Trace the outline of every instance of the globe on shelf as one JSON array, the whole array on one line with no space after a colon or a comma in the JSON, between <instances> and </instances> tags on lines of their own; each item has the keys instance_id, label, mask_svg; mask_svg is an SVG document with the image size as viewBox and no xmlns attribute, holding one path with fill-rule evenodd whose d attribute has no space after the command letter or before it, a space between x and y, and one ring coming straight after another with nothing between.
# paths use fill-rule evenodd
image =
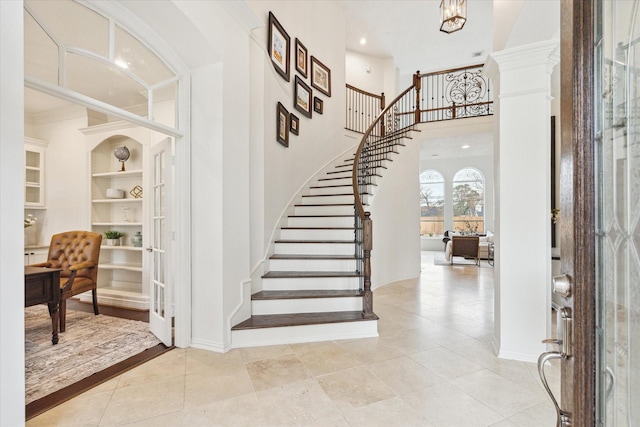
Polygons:
<instances>
[{"instance_id":1,"label":"globe on shelf","mask_svg":"<svg viewBox=\"0 0 640 427\"><path fill-rule=\"evenodd\" d=\"M130 155L130 151L129 150L126 146L121 146L123 147L116 147L114 151L114 155L122 164L120 171L125 171L125 161L129 159Z\"/></svg>"}]
</instances>

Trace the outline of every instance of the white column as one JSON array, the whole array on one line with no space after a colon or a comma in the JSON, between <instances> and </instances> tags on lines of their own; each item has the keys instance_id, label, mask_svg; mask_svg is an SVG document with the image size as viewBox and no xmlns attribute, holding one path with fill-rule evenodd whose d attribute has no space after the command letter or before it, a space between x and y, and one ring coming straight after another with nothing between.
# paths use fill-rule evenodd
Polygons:
<instances>
[{"instance_id":1,"label":"white column","mask_svg":"<svg viewBox=\"0 0 640 427\"><path fill-rule=\"evenodd\" d=\"M550 299L549 280L551 267L550 252L550 93L552 69L559 61L559 40L556 39L491 53L484 71L492 80L497 94L496 119L494 123L495 141L494 154L496 207L495 320L495 339L499 357L533 362L546 348L540 341L547 337L550 315Z\"/></svg>"},{"instance_id":2,"label":"white column","mask_svg":"<svg viewBox=\"0 0 640 427\"><path fill-rule=\"evenodd\" d=\"M23 187L19 184L23 176L24 153L23 104L24 95L23 46L23 1L0 1L0 207L0 227L1 231L0 250L0 426L16 426L24 424L25 387L24 382L24 285L23 266L24 235L21 226L24 203Z\"/></svg>"}]
</instances>

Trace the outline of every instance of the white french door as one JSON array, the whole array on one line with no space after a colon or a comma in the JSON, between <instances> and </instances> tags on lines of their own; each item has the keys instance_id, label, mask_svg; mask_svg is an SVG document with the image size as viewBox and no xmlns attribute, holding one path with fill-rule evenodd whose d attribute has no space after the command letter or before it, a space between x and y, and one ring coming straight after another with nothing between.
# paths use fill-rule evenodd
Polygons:
<instances>
[{"instance_id":1,"label":"white french door","mask_svg":"<svg viewBox=\"0 0 640 427\"><path fill-rule=\"evenodd\" d=\"M170 160L172 143L173 139L168 137L151 147L150 164L150 178L151 192L149 229L149 245L146 249L149 253L149 276L150 310L149 314L150 330L167 346L173 345L172 321L173 315L173 289L169 256L170 246L169 236L172 225L170 212L172 189L172 166Z\"/></svg>"}]
</instances>

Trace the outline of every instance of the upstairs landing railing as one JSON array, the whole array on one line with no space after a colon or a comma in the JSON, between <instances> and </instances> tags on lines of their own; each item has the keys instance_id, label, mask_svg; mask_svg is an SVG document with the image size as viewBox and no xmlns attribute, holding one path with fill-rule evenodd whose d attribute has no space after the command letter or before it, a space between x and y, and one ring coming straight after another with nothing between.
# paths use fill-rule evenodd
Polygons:
<instances>
[{"instance_id":1,"label":"upstairs landing railing","mask_svg":"<svg viewBox=\"0 0 640 427\"><path fill-rule=\"evenodd\" d=\"M382 111L368 126L357 149L352 170L352 183L355 201L355 231L357 269L361 277L361 288L363 292L363 319L377 319L373 311L373 300L371 288L371 252L373 247L372 224L371 214L364 209L363 198L383 162L407 134L413 130L420 123L493 115L493 103L491 82L481 75L482 65L466 67L426 74L414 73L412 85L404 91L386 107L381 107ZM348 107L346 112L357 109Z\"/></svg>"}]
</instances>

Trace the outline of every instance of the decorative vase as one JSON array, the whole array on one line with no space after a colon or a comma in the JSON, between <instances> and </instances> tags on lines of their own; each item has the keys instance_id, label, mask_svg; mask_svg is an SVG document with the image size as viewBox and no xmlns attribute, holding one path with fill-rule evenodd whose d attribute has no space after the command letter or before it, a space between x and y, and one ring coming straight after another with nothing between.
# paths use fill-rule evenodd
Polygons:
<instances>
[{"instance_id":1,"label":"decorative vase","mask_svg":"<svg viewBox=\"0 0 640 427\"><path fill-rule=\"evenodd\" d=\"M142 247L142 236L140 231L137 231L135 235L131 237L131 242L134 247Z\"/></svg>"}]
</instances>

